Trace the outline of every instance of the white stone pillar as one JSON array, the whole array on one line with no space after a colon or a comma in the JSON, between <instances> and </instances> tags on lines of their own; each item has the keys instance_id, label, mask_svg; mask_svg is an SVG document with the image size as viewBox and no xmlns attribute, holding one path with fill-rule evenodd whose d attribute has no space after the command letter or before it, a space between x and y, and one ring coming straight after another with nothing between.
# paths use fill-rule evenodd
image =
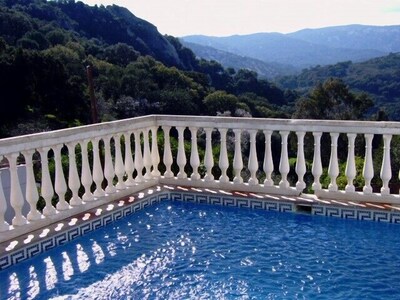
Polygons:
<instances>
[{"instance_id":1,"label":"white stone pillar","mask_svg":"<svg viewBox=\"0 0 400 300\"><path fill-rule=\"evenodd\" d=\"M43 215L47 216L51 216L56 214L57 212L55 208L53 207L52 203L52 199L54 195L54 192L50 176L48 164L48 152L51 148L45 147L40 149L39 148L39 152L41 157L42 174L41 191L41 195L44 199L46 203L46 204L43 210Z\"/></svg>"},{"instance_id":2,"label":"white stone pillar","mask_svg":"<svg viewBox=\"0 0 400 300\"><path fill-rule=\"evenodd\" d=\"M149 139L149 129L145 128L146 129L143 129L143 138L144 143L143 156L143 163L145 170L144 180L148 180L152 178L151 173L152 162L151 157Z\"/></svg>"},{"instance_id":3,"label":"white stone pillar","mask_svg":"<svg viewBox=\"0 0 400 300\"><path fill-rule=\"evenodd\" d=\"M71 142L67 144L68 150L69 162L69 166L68 185L72 192L72 196L70 200L70 205L73 206L77 206L82 204L82 200L80 196L79 195L79 189L81 185L79 178L76 162L76 158L75 149L77 143L75 142Z\"/></svg>"},{"instance_id":4,"label":"white stone pillar","mask_svg":"<svg viewBox=\"0 0 400 300\"><path fill-rule=\"evenodd\" d=\"M158 147L158 137L157 133L158 127L154 126L152 127L151 128L152 141L151 148L151 158L153 169L151 173L152 177L156 178L160 177L160 172L158 168L160 161L160 157Z\"/></svg>"},{"instance_id":5,"label":"white stone pillar","mask_svg":"<svg viewBox=\"0 0 400 300\"><path fill-rule=\"evenodd\" d=\"M65 195L67 191L67 186L62 166L62 161L61 150L63 146L63 144L52 147L53 148L55 164L55 185L54 183L55 192L57 193L59 200L56 206L57 210L68 210L70 207L68 203L67 203L65 199Z\"/></svg>"},{"instance_id":6,"label":"white stone pillar","mask_svg":"<svg viewBox=\"0 0 400 300\"><path fill-rule=\"evenodd\" d=\"M29 150L22 152L25 158L26 176L26 200L30 206L30 210L27 216L28 221L33 221L41 219L41 213L37 209L37 204L39 197L39 195L34 174L32 157L36 150Z\"/></svg>"},{"instance_id":7,"label":"white stone pillar","mask_svg":"<svg viewBox=\"0 0 400 300\"><path fill-rule=\"evenodd\" d=\"M209 182L214 180L214 176L212 173L212 169L214 165L214 162L212 150L212 128L204 128L204 129L206 133L206 150L204 160L204 164L206 168L206 174L204 178L205 181Z\"/></svg>"},{"instance_id":8,"label":"white stone pillar","mask_svg":"<svg viewBox=\"0 0 400 300\"><path fill-rule=\"evenodd\" d=\"M363 188L363 193L366 194L372 194L372 190L371 181L374 176L374 171L372 153L372 142L374 135L372 134L365 134L365 156L363 170L363 175L365 182L365 184Z\"/></svg>"},{"instance_id":9,"label":"white stone pillar","mask_svg":"<svg viewBox=\"0 0 400 300\"><path fill-rule=\"evenodd\" d=\"M88 154L88 140L85 140L80 142L81 150L82 166L81 173L81 180L83 187L84 185L85 192L82 197L83 202L84 201L90 201L94 200L94 197L91 191L91 186L93 182L92 176L89 163ZM93 158L95 161L95 155L93 152Z\"/></svg>"},{"instance_id":10,"label":"white stone pillar","mask_svg":"<svg viewBox=\"0 0 400 300\"><path fill-rule=\"evenodd\" d=\"M101 165L100 155L100 151L99 146L100 138L96 138L92 140L93 154L93 181L95 182L96 188L93 195L97 198L103 197L105 196L105 192L103 189L102 185L104 180L104 176L103 169ZM87 199L84 198L85 202L86 201L94 200L94 198L85 200ZM92 184L91 182L90 185Z\"/></svg>"},{"instance_id":11,"label":"white stone pillar","mask_svg":"<svg viewBox=\"0 0 400 300\"><path fill-rule=\"evenodd\" d=\"M272 131L268 130L264 130L263 132L265 137L265 151L263 164L263 168L266 177L264 181L264 186L266 187L273 186L272 173L274 169L272 155L271 145L271 141Z\"/></svg>"},{"instance_id":12,"label":"white stone pillar","mask_svg":"<svg viewBox=\"0 0 400 300\"><path fill-rule=\"evenodd\" d=\"M258 163L256 148L256 138L257 130L249 130L250 138L250 149L248 167L250 174L249 185L255 185L259 184L257 177Z\"/></svg>"},{"instance_id":13,"label":"white stone pillar","mask_svg":"<svg viewBox=\"0 0 400 300\"><path fill-rule=\"evenodd\" d=\"M235 135L235 150L233 163L233 167L235 176L233 180L234 184L239 184L243 183L243 179L241 175L241 172L243 168L242 150L241 147L241 135L242 131L239 129L234 129L233 131Z\"/></svg>"},{"instance_id":14,"label":"white stone pillar","mask_svg":"<svg viewBox=\"0 0 400 300\"><path fill-rule=\"evenodd\" d=\"M312 172L314 179L314 181L312 185L312 189L315 191L321 190L322 186L321 188L320 178L323 172L321 157L321 140L322 132L313 132L314 142L314 152L313 157Z\"/></svg>"},{"instance_id":15,"label":"white stone pillar","mask_svg":"<svg viewBox=\"0 0 400 300\"><path fill-rule=\"evenodd\" d=\"M297 175L298 175L298 180L296 184L296 190L300 192L302 192L306 187L306 185L304 181L304 176L306 172L306 167L304 153L304 140L305 132L296 132L297 138L297 155L296 166L295 170Z\"/></svg>"},{"instance_id":16,"label":"white stone pillar","mask_svg":"<svg viewBox=\"0 0 400 300\"><path fill-rule=\"evenodd\" d=\"M336 179L339 174L339 170L337 152L337 145L339 134L340 133L330 133L331 139L331 148L330 161L328 169L328 174L330 178L330 183L328 187L329 192L330 191L337 191L338 189L337 182L336 184Z\"/></svg>"},{"instance_id":17,"label":"white stone pillar","mask_svg":"<svg viewBox=\"0 0 400 300\"><path fill-rule=\"evenodd\" d=\"M9 230L9 225L5 220L5 213L7 209L7 202L4 193L2 182L1 177L2 179L1 173L1 169L0 172L0 232L3 232ZM0 155L0 162L3 158L4 157Z\"/></svg>"},{"instance_id":18,"label":"white stone pillar","mask_svg":"<svg viewBox=\"0 0 400 300\"><path fill-rule=\"evenodd\" d=\"M185 127L176 127L176 128L178 132L178 147L177 160L177 164L179 168L179 173L178 171L177 177L181 179L186 178L187 178L187 174L185 172L184 168L186 164L186 158L184 146L184 133Z\"/></svg>"},{"instance_id":19,"label":"white stone pillar","mask_svg":"<svg viewBox=\"0 0 400 300\"><path fill-rule=\"evenodd\" d=\"M198 169L200 165L200 161L198 151L197 138L197 134L198 128L196 127L190 127L191 135L191 148L190 163L193 170L191 177L192 180L198 180L200 179L200 175L198 171Z\"/></svg>"},{"instance_id":20,"label":"white stone pillar","mask_svg":"<svg viewBox=\"0 0 400 300\"><path fill-rule=\"evenodd\" d=\"M227 170L229 166L228 154L227 153L226 139L227 129L219 129L220 135L220 141L221 145L220 146L219 167L221 171L221 175L219 179L219 181L223 183L227 183L229 181L229 177L227 175Z\"/></svg>"},{"instance_id":21,"label":"white stone pillar","mask_svg":"<svg viewBox=\"0 0 400 300\"><path fill-rule=\"evenodd\" d=\"M133 173L135 169L133 159L131 147L131 133L127 131L124 135L125 139L125 171L127 175L127 179L124 183L128 186L132 186L136 184L133 178Z\"/></svg>"},{"instance_id":22,"label":"white stone pillar","mask_svg":"<svg viewBox=\"0 0 400 300\"><path fill-rule=\"evenodd\" d=\"M111 152L110 143L112 136L107 136L103 138L104 143L105 155L104 160L105 158L104 167L104 175L107 181L107 185L105 190L106 194L111 194L116 192L116 189L113 182L115 175Z\"/></svg>"},{"instance_id":23,"label":"white stone pillar","mask_svg":"<svg viewBox=\"0 0 400 300\"><path fill-rule=\"evenodd\" d=\"M281 155L280 160L279 169L281 176L281 180L279 184L280 188L287 188L289 187L289 183L287 179L287 176L290 170L288 154L288 148L287 143L288 139L289 131L280 131L281 139Z\"/></svg>"},{"instance_id":24,"label":"white stone pillar","mask_svg":"<svg viewBox=\"0 0 400 300\"><path fill-rule=\"evenodd\" d=\"M164 138L164 148L163 161L166 167L166 172L165 170L164 177L166 178L170 178L174 177L174 175L171 169L171 168L173 161L170 143L170 132L171 126L163 126Z\"/></svg>"},{"instance_id":25,"label":"white stone pillar","mask_svg":"<svg viewBox=\"0 0 400 300\"><path fill-rule=\"evenodd\" d=\"M350 193L354 193L355 192L355 188L353 183L354 179L356 176L355 155L354 153L356 134L349 133L347 134L348 140L348 150L347 161L346 165L345 174L347 178L347 184L345 188L345 191Z\"/></svg>"},{"instance_id":26,"label":"white stone pillar","mask_svg":"<svg viewBox=\"0 0 400 300\"><path fill-rule=\"evenodd\" d=\"M124 181L125 170L123 161L122 157L121 146L121 135L120 133L113 135L115 146L115 175L117 176L118 180L116 187L117 190L122 190L126 188Z\"/></svg>"},{"instance_id":27,"label":"white stone pillar","mask_svg":"<svg viewBox=\"0 0 400 300\"><path fill-rule=\"evenodd\" d=\"M383 158L381 170L380 175L383 185L381 189L381 194L384 195L389 195L390 193L389 182L392 176L391 166L390 147L390 146L392 135L386 134L384 134L383 137L384 144L383 153Z\"/></svg>"}]
</instances>

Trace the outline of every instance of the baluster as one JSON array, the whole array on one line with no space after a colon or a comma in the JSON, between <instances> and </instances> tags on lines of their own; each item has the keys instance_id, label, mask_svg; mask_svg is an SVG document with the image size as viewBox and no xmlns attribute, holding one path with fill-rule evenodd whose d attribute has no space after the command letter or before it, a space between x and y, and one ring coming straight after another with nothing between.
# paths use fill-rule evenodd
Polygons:
<instances>
[{"instance_id":1,"label":"baluster","mask_svg":"<svg viewBox=\"0 0 400 300\"><path fill-rule=\"evenodd\" d=\"M141 132L140 130L136 130L134 133L135 139L135 158L134 162L135 164L135 168L137 171L137 175L135 179L136 183L140 183L144 181L143 174L143 160L141 146L141 140L140 138Z\"/></svg>"},{"instance_id":2,"label":"baluster","mask_svg":"<svg viewBox=\"0 0 400 300\"><path fill-rule=\"evenodd\" d=\"M79 189L81 185L79 178L76 162L76 153L75 155L76 142L71 142L66 144L68 148L69 160L69 166L68 185L70 189L72 192L72 196L70 200L70 205L75 206L81 205L82 204L82 200L79 195Z\"/></svg>"},{"instance_id":3,"label":"baluster","mask_svg":"<svg viewBox=\"0 0 400 300\"><path fill-rule=\"evenodd\" d=\"M336 184L336 179L339 174L339 170L337 154L337 143L339 135L339 133L330 133L331 139L331 148L330 161L328 169L328 174L330 178L330 183L328 187L329 192L330 191L337 191L338 189L337 182Z\"/></svg>"},{"instance_id":4,"label":"baluster","mask_svg":"<svg viewBox=\"0 0 400 300\"><path fill-rule=\"evenodd\" d=\"M298 180L296 184L296 190L301 192L302 191L306 188L306 185L304 181L304 176L306 172L305 158L304 155L304 140L305 132L296 132L297 138L297 155L296 166L295 170L298 176Z\"/></svg>"},{"instance_id":5,"label":"baluster","mask_svg":"<svg viewBox=\"0 0 400 300\"><path fill-rule=\"evenodd\" d=\"M184 133L185 127L176 127L176 128L178 132L178 147L177 160L177 164L179 168L179 171L177 175L178 178L187 178L187 174L185 172L184 168L186 164L186 159L184 145Z\"/></svg>"},{"instance_id":6,"label":"baluster","mask_svg":"<svg viewBox=\"0 0 400 300\"><path fill-rule=\"evenodd\" d=\"M257 130L249 130L250 136L250 150L248 166L251 176L249 180L249 185L256 185L259 183L257 177L256 178L256 173L258 169L258 162L256 148L256 138Z\"/></svg>"},{"instance_id":7,"label":"baluster","mask_svg":"<svg viewBox=\"0 0 400 300\"><path fill-rule=\"evenodd\" d=\"M372 194L372 192L371 181L374 175L373 161L372 154L372 142L374 135L372 134L366 134L364 135L365 139L365 157L363 169L363 175L365 182L365 184L363 188L363 193L366 194Z\"/></svg>"},{"instance_id":8,"label":"baluster","mask_svg":"<svg viewBox=\"0 0 400 300\"><path fill-rule=\"evenodd\" d=\"M0 169L0 232L3 232L9 230L9 225L5 220L5 213L7 209L7 202L4 193L2 182L1 177L2 179L2 173ZM3 160L3 156L0 156L0 161Z\"/></svg>"},{"instance_id":9,"label":"baluster","mask_svg":"<svg viewBox=\"0 0 400 300\"><path fill-rule=\"evenodd\" d=\"M390 147L390 146L392 135L386 134L383 135L384 145L384 149L382 165L380 174L381 180L382 178L383 185L381 189L381 194L384 195L389 195L390 193L389 182L392 176L391 168Z\"/></svg>"},{"instance_id":10,"label":"baluster","mask_svg":"<svg viewBox=\"0 0 400 300\"><path fill-rule=\"evenodd\" d=\"M94 200L93 194L92 194L91 190L91 186L93 181L89 163L88 154L88 142L89 141L85 140L80 142L81 150L82 165L81 174L81 181L83 186L85 190L85 192L82 197L83 202L84 201L90 201ZM94 163L95 165L96 154L95 156L95 152L93 155ZM94 142L93 144L93 149L94 147Z\"/></svg>"},{"instance_id":11,"label":"baluster","mask_svg":"<svg viewBox=\"0 0 400 300\"><path fill-rule=\"evenodd\" d=\"M152 178L151 173L151 169L152 165L150 149L149 138L149 131L147 128L143 130L144 143L143 160L145 169L145 173L144 177L147 181L148 180Z\"/></svg>"},{"instance_id":12,"label":"baluster","mask_svg":"<svg viewBox=\"0 0 400 300\"><path fill-rule=\"evenodd\" d=\"M287 188L289 187L289 183L287 179L287 176L290 170L288 155L287 141L288 139L289 132L287 131L280 131L281 139L281 155L280 159L279 170L281 174L281 180L279 184L280 188Z\"/></svg>"},{"instance_id":13,"label":"baluster","mask_svg":"<svg viewBox=\"0 0 400 300\"><path fill-rule=\"evenodd\" d=\"M44 199L46 203L46 204L43 210L43 215L48 216L49 216L53 215L57 213L56 209L54 208L52 204L52 200L54 193L54 192L50 176L48 165L48 152L51 148L45 147L40 149L39 148L40 157L41 155L42 175L41 190L41 194Z\"/></svg>"},{"instance_id":14,"label":"baluster","mask_svg":"<svg viewBox=\"0 0 400 300\"><path fill-rule=\"evenodd\" d=\"M220 133L220 141L221 145L220 148L219 165L221 172L221 177L220 175L219 181L223 183L227 183L229 180L229 178L226 173L229 166L228 154L227 153L226 139L227 129L219 129Z\"/></svg>"},{"instance_id":15,"label":"baluster","mask_svg":"<svg viewBox=\"0 0 400 300\"><path fill-rule=\"evenodd\" d=\"M157 133L158 127L154 126L155 127L151 127L152 140L151 157L153 168L151 175L156 178L160 177L160 172L158 168L160 161L160 157L158 147L158 138Z\"/></svg>"},{"instance_id":16,"label":"baluster","mask_svg":"<svg viewBox=\"0 0 400 300\"><path fill-rule=\"evenodd\" d=\"M14 153L6 156L7 160L8 159L10 167L9 166L11 185L10 198L10 202L11 206L14 210L15 215L12 221L12 225L18 226L26 224L27 222L26 218L22 214L22 210L24 203L24 199L20 184L17 167L17 159L20 153Z\"/></svg>"},{"instance_id":17,"label":"baluster","mask_svg":"<svg viewBox=\"0 0 400 300\"><path fill-rule=\"evenodd\" d=\"M170 141L170 131L171 127L169 126L164 126L162 127L164 134L164 148L163 161L166 167L166 172L165 170L164 177L167 178L171 178L175 176L171 170L171 166L173 162L172 154L171 150Z\"/></svg>"},{"instance_id":18,"label":"baluster","mask_svg":"<svg viewBox=\"0 0 400 300\"><path fill-rule=\"evenodd\" d=\"M235 139L235 150L234 154L233 167L235 175L233 181L236 185L237 184L243 183L243 179L241 175L241 172L243 168L243 163L241 147L241 130L239 129L234 129Z\"/></svg>"},{"instance_id":19,"label":"baluster","mask_svg":"<svg viewBox=\"0 0 400 300\"><path fill-rule=\"evenodd\" d=\"M41 215L37 208L37 204L39 197L39 195L34 174L33 166L32 157L36 150L28 150L21 153L25 156L26 178L26 194L25 192L26 199L30 206L30 210L26 218L30 221L41 219Z\"/></svg>"},{"instance_id":20,"label":"baluster","mask_svg":"<svg viewBox=\"0 0 400 300\"><path fill-rule=\"evenodd\" d=\"M135 182L133 178L133 173L135 169L132 155L131 144L131 133L128 132L124 134L125 138L125 171L127 175L127 179L125 182L126 185L131 186L135 185Z\"/></svg>"},{"instance_id":21,"label":"baluster","mask_svg":"<svg viewBox=\"0 0 400 300\"><path fill-rule=\"evenodd\" d=\"M53 148L55 164L55 186L54 184L55 192L57 193L59 200L56 206L57 210L66 210L70 208L69 204L66 202L65 198L65 194L67 191L67 186L62 167L62 163L61 150L63 146L62 144L54 147Z\"/></svg>"},{"instance_id":22,"label":"baluster","mask_svg":"<svg viewBox=\"0 0 400 300\"><path fill-rule=\"evenodd\" d=\"M115 173L118 179L118 181L116 185L117 190L122 190L126 188L124 181L124 175L125 173L121 150L121 134L116 134L115 136L114 134L115 150Z\"/></svg>"},{"instance_id":23,"label":"baluster","mask_svg":"<svg viewBox=\"0 0 400 300\"><path fill-rule=\"evenodd\" d=\"M104 180L104 176L103 169L101 164L100 155L100 151L99 146L100 138L96 138L92 141L93 149L93 181L95 182L96 188L94 192L94 196L97 198L103 197L105 196L105 192L102 186Z\"/></svg>"},{"instance_id":24,"label":"baluster","mask_svg":"<svg viewBox=\"0 0 400 300\"><path fill-rule=\"evenodd\" d=\"M214 176L212 173L212 169L214 165L213 155L212 150L212 128L203 128L206 132L206 150L204 160L204 164L206 168L206 174L204 178L204 180L208 182L214 180Z\"/></svg>"},{"instance_id":25,"label":"baluster","mask_svg":"<svg viewBox=\"0 0 400 300\"><path fill-rule=\"evenodd\" d=\"M314 177L314 181L312 185L312 189L315 191L319 191L322 187L321 188L321 183L319 180L322 174L321 150L321 140L322 132L313 132L314 140L314 154L312 167L311 171Z\"/></svg>"},{"instance_id":26,"label":"baluster","mask_svg":"<svg viewBox=\"0 0 400 300\"><path fill-rule=\"evenodd\" d=\"M105 190L106 194L111 194L116 192L116 189L113 182L115 175L115 174L111 153L111 149L110 144L111 136L107 136L103 139L104 143L105 153L104 171L104 175L107 181L107 186Z\"/></svg>"},{"instance_id":27,"label":"baluster","mask_svg":"<svg viewBox=\"0 0 400 300\"><path fill-rule=\"evenodd\" d=\"M198 180L200 179L200 175L198 171L198 169L200 165L200 161L198 151L197 138L197 134L198 128L196 127L190 127L191 135L191 150L190 163L193 169L193 174L192 172L191 179L194 180Z\"/></svg>"},{"instance_id":28,"label":"baluster","mask_svg":"<svg viewBox=\"0 0 400 300\"><path fill-rule=\"evenodd\" d=\"M348 152L346 168L345 170L345 174L347 178L347 184L345 188L345 191L350 193L355 192L355 188L353 183L354 179L356 176L356 170L354 152L354 148L355 140L357 135L355 134L347 133L348 139Z\"/></svg>"},{"instance_id":29,"label":"baluster","mask_svg":"<svg viewBox=\"0 0 400 300\"><path fill-rule=\"evenodd\" d=\"M266 175L266 177L264 181L264 187L273 186L272 173L274 169L272 157L271 143L271 139L272 131L268 130L264 130L263 132L265 137L265 152L263 165L263 169Z\"/></svg>"}]
</instances>

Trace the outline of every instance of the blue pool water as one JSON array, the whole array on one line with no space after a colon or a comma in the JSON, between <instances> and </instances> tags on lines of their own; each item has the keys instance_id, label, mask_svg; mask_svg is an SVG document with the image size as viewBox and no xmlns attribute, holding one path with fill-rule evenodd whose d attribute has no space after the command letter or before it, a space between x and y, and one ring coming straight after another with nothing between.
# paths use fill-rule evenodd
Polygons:
<instances>
[{"instance_id":1,"label":"blue pool water","mask_svg":"<svg viewBox=\"0 0 400 300\"><path fill-rule=\"evenodd\" d=\"M399 225L355 221L296 214L271 212L166 201L139 212L58 248L52 250L0 273L0 299L239 299L400 299L400 229Z\"/></svg>"}]
</instances>

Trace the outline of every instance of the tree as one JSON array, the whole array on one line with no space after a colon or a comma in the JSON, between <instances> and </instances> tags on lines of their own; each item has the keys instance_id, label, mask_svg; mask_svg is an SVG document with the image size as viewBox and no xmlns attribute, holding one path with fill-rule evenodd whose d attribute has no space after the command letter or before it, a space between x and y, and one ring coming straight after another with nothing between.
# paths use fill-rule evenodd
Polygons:
<instances>
[{"instance_id":1,"label":"tree","mask_svg":"<svg viewBox=\"0 0 400 300\"><path fill-rule=\"evenodd\" d=\"M234 113L236 110L238 104L238 100L237 97L224 91L215 91L207 96L203 101L209 114L214 115L218 113L223 113L227 111Z\"/></svg>"}]
</instances>

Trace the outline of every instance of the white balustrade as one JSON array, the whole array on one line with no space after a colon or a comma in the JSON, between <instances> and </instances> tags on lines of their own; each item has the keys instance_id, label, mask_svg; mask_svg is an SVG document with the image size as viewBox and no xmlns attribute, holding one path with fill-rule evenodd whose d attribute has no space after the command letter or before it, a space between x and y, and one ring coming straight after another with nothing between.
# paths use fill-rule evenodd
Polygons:
<instances>
[{"instance_id":1,"label":"white balustrade","mask_svg":"<svg viewBox=\"0 0 400 300\"><path fill-rule=\"evenodd\" d=\"M219 179L220 183L226 183L229 181L229 177L227 175L227 170L229 166L229 162L228 158L226 140L227 129L220 129L220 137L221 135L220 142L221 142L220 149L219 163L219 167L221 171L221 175Z\"/></svg>"},{"instance_id":2,"label":"white balustrade","mask_svg":"<svg viewBox=\"0 0 400 300\"><path fill-rule=\"evenodd\" d=\"M287 131L280 131L281 139L281 154L280 158L279 171L281 174L281 180L279 184L280 188L287 188L289 187L289 183L287 179L287 176L290 170L288 152L288 146L287 144L289 132Z\"/></svg>"},{"instance_id":3,"label":"white balustrade","mask_svg":"<svg viewBox=\"0 0 400 300\"><path fill-rule=\"evenodd\" d=\"M267 187L273 186L274 183L272 179L272 173L274 170L272 155L271 144L271 139L272 131L268 130L264 130L265 142L265 148L264 157L263 168L266 177L264 181L264 186Z\"/></svg>"},{"instance_id":4,"label":"white balustrade","mask_svg":"<svg viewBox=\"0 0 400 300\"><path fill-rule=\"evenodd\" d=\"M392 176L391 166L390 145L392 137L392 136L388 134L384 134L383 137L384 144L383 151L383 157L381 170L380 175L383 185L381 189L381 194L384 195L389 195L390 193L389 182Z\"/></svg>"},{"instance_id":5,"label":"white balustrade","mask_svg":"<svg viewBox=\"0 0 400 300\"><path fill-rule=\"evenodd\" d=\"M191 135L191 150L190 163L193 169L193 174L192 172L191 179L194 180L198 180L200 179L200 175L198 171L199 165L200 167L200 162L198 150L197 140L197 136L198 128L196 127L190 127Z\"/></svg>"},{"instance_id":6,"label":"white balustrade","mask_svg":"<svg viewBox=\"0 0 400 300\"><path fill-rule=\"evenodd\" d=\"M312 189L315 191L319 191L322 187L321 188L320 178L323 173L323 171L321 159L321 139L322 133L320 132L313 132L314 142L314 153L313 157L312 174L314 178L314 181L312 185Z\"/></svg>"},{"instance_id":7,"label":"white balustrade","mask_svg":"<svg viewBox=\"0 0 400 300\"><path fill-rule=\"evenodd\" d=\"M311 185L316 197L341 200L389 203L400 206L400 193L390 194L389 182L392 178L391 147L392 137L400 135L400 123L390 122L373 122L314 120L291 120L244 118L179 116L149 116L37 134L34 138L30 136L0 140L0 158L6 157L10 174L10 194L4 192L0 180L0 232L13 232L8 236L0 235L0 243L10 236L16 237L26 231L42 228L52 221L56 222L72 214L67 211L83 212L102 203L124 197L156 184L177 184L182 186L262 193L268 194L299 195ZM356 153L361 153L355 143L357 135L365 136L365 151L362 175L365 181L362 192L356 192L355 180L356 174ZM348 147L345 173L347 186L338 185L339 165L345 162L338 159L338 140L340 134L347 135ZM241 175L243 164L241 135L244 131L250 133L248 167L250 174L249 183L244 183ZM373 193L371 182L374 177L374 153L383 153L381 169L377 179L382 181L381 193ZM256 136L261 130L264 134L265 144L262 169L266 179L260 184L261 175L257 154L262 145L256 145ZM322 156L330 147L330 158L327 174L331 180L328 188L321 186L320 180L323 173ZM289 183L290 159L296 159L295 170L298 180L292 188ZM170 132L173 127L178 132L177 155L173 158ZM311 169L313 181L308 179L305 156L313 147L313 158ZM186 158L184 134L187 127L191 132L190 160ZM297 157L289 157L296 149L289 148L288 137L293 132L297 137ZM158 149L157 134L160 126L164 133L164 150L161 157ZM373 153L372 142L375 135L383 135L383 146ZM279 158L280 183L276 185L273 180L274 162ZM50 172L48 155L54 153L55 170L54 188ZM21 185L20 171L19 163L25 163L26 177L26 190ZM197 135L201 127L205 133L205 149L199 149ZM40 154L41 176L35 177L36 164L32 161L36 156L37 150ZM64 144L68 149L68 175L63 172L63 163ZM272 138L273 132L279 132L281 137L281 153L274 150L279 147ZM220 145L218 165L214 165L213 144ZM322 144L322 133L330 134L330 145ZM228 138L233 131L234 136L234 150L229 147ZM307 144L306 133L313 133L313 145ZM175 158L179 170L175 176L171 169ZM166 172L161 176L158 168L161 161L165 166ZM46 204L38 210L39 193ZM57 210L52 204L55 193L58 197ZM200 160L201 151L205 151L203 170ZM218 179L214 179L213 168L222 175ZM228 176L228 168L233 168L233 179ZM71 199L66 198L67 190L71 190ZM107 182L106 192L103 189L105 178ZM220 134L213 135L215 128ZM14 212L11 216L7 216L8 211ZM231 154L234 162L228 161ZM125 143L121 147L122 135ZM115 188L113 180L118 179ZM40 184L40 194L36 185ZM130 144L134 137L134 145ZM201 173L206 175L201 179Z\"/></svg>"},{"instance_id":8,"label":"white balustrade","mask_svg":"<svg viewBox=\"0 0 400 300\"><path fill-rule=\"evenodd\" d=\"M339 174L339 169L337 153L337 145L339 134L340 133L332 133L330 134L331 138L331 148L330 161L328 169L328 174L330 178L330 183L328 187L329 191L333 191L333 192L338 190L338 184L337 186L336 180Z\"/></svg>"},{"instance_id":9,"label":"white balustrade","mask_svg":"<svg viewBox=\"0 0 400 300\"><path fill-rule=\"evenodd\" d=\"M179 171L177 175L178 179L187 178L187 174L186 174L184 169L186 164L186 159L184 145L184 133L185 127L177 127L178 135L178 147L177 160L177 164L179 168Z\"/></svg>"},{"instance_id":10,"label":"white balustrade","mask_svg":"<svg viewBox=\"0 0 400 300\"><path fill-rule=\"evenodd\" d=\"M368 194L366 195L372 194L372 190L371 181L374 175L374 171L372 153L372 146L373 134L366 134L364 135L365 139L365 156L363 170L363 174L365 182L363 189L364 194Z\"/></svg>"},{"instance_id":11,"label":"white balustrade","mask_svg":"<svg viewBox=\"0 0 400 300\"><path fill-rule=\"evenodd\" d=\"M241 147L241 132L243 132L239 129L234 129L235 139L235 145L233 165L234 172L235 176L233 180L234 184L239 184L243 183L243 179L241 175L241 172L243 168L242 150Z\"/></svg>"},{"instance_id":12,"label":"white balustrade","mask_svg":"<svg viewBox=\"0 0 400 300\"><path fill-rule=\"evenodd\" d=\"M214 176L212 173L212 169L214 165L214 162L212 150L212 128L204 128L204 129L206 133L206 150L204 160L204 164L206 168L206 173L204 179L207 183L214 180Z\"/></svg>"}]
</instances>

